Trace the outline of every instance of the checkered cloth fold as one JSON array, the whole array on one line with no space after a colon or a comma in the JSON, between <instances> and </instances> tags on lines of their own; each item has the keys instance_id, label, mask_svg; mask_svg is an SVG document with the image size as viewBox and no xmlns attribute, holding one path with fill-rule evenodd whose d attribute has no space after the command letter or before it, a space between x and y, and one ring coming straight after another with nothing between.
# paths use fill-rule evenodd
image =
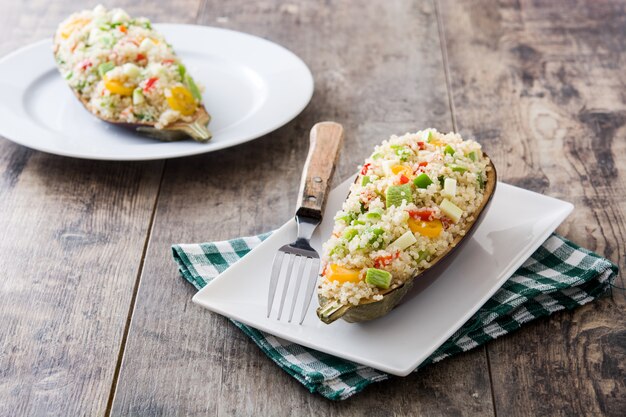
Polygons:
<instances>
[{"instance_id":1,"label":"checkered cloth fold","mask_svg":"<svg viewBox=\"0 0 626 417\"><path fill-rule=\"evenodd\" d=\"M593 300L611 288L618 272L618 267L608 260L557 235L552 235L542 245L468 322L430 356L419 368L471 349L518 329L522 324L564 309L572 309ZM309 389L333 400L343 400L359 392L372 383L385 380L391 377L380 371L301 346L262 332L238 322L232 322L250 337L275 363ZM183 277L199 290L268 237L270 232L262 235L211 243L173 245L173 255Z\"/></svg>"}]
</instances>

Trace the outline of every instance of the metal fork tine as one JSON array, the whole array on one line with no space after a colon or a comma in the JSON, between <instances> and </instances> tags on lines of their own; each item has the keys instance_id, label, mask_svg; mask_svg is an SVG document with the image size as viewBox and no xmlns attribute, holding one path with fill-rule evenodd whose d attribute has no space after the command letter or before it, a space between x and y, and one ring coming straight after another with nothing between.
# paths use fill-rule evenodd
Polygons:
<instances>
[{"instance_id":1,"label":"metal fork tine","mask_svg":"<svg viewBox=\"0 0 626 417\"><path fill-rule=\"evenodd\" d=\"M285 253L281 251L278 251L274 258L272 270L271 274L269 291L268 296L267 313L267 317L269 318L272 308L273 303L282 265L283 260Z\"/></svg>"},{"instance_id":2,"label":"metal fork tine","mask_svg":"<svg viewBox=\"0 0 626 417\"><path fill-rule=\"evenodd\" d=\"M287 272L285 276L285 280L279 308L278 316L278 320L282 319L281 318L287 292L288 292L289 285L291 281L291 276L293 268L294 260L299 255L287 254L288 263Z\"/></svg>"},{"instance_id":3,"label":"metal fork tine","mask_svg":"<svg viewBox=\"0 0 626 417\"><path fill-rule=\"evenodd\" d=\"M296 276L297 281L293 296L292 298L289 319L289 323L291 323L296 303L297 303L298 295L300 291L301 283L303 279L303 274L305 266L308 262L307 261L312 258L304 257L300 257L300 262L298 270L298 274Z\"/></svg>"},{"instance_id":4,"label":"metal fork tine","mask_svg":"<svg viewBox=\"0 0 626 417\"><path fill-rule=\"evenodd\" d=\"M300 294L302 283L306 276L306 265L309 259L313 260L308 273L309 277L306 287L306 299L302 302L303 308L300 324L302 324L311 300L314 291L320 264L320 258L317 252L311 245L311 240L317 227L321 224L330 180L332 176L344 135L343 127L339 124L334 122L319 122L314 125L310 133L310 145L301 180L298 200L294 218L297 228L295 240L280 247L278 251L284 253L280 258L275 257L270 280L270 294L268 298L268 319L271 314L272 304L275 297L272 293L278 289L277 282L284 262L289 258L277 319L281 320L286 297L292 279L297 279L289 315L289 322L292 321L297 298ZM296 256L300 257L297 269L299 276L291 276L294 269L294 260Z\"/></svg>"},{"instance_id":5,"label":"metal fork tine","mask_svg":"<svg viewBox=\"0 0 626 417\"><path fill-rule=\"evenodd\" d=\"M309 273L309 279L305 293L305 297L300 319L299 324L302 324L306 316L306 314L310 305L312 297L315 287L319 271L320 263L320 259L312 259L311 267Z\"/></svg>"}]
</instances>

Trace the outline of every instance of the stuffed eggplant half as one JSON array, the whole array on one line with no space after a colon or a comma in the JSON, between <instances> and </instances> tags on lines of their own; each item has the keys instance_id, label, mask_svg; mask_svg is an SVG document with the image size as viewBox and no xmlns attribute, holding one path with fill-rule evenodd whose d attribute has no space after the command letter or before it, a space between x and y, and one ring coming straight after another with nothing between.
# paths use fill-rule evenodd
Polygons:
<instances>
[{"instance_id":1,"label":"stuffed eggplant half","mask_svg":"<svg viewBox=\"0 0 626 417\"><path fill-rule=\"evenodd\" d=\"M60 24L54 36L53 52L59 70L76 96L89 112L107 122L139 131L162 140L176 140L190 137L201 142L209 141L211 134L207 128L210 118L202 103L201 90L163 36L154 30L149 20L145 18L132 18L121 9L108 10L101 6L73 14Z\"/></svg>"},{"instance_id":2,"label":"stuffed eggplant half","mask_svg":"<svg viewBox=\"0 0 626 417\"><path fill-rule=\"evenodd\" d=\"M375 148L374 152L365 162L342 207L336 216L332 235L323 247L323 267L318 288L319 307L316 313L323 322L330 323L340 318L350 322L371 320L386 314L398 304L411 287L414 279L444 258L468 236L485 210L494 192L496 184L495 168L478 143L472 140L464 140L456 133L441 134L432 128L417 133L391 137Z\"/></svg>"}]
</instances>

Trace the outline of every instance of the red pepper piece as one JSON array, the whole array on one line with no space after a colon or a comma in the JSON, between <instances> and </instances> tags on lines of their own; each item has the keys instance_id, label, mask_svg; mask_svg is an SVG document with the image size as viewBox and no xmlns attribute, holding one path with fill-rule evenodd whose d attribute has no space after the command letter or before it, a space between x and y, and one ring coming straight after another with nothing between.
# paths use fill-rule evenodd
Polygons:
<instances>
[{"instance_id":1,"label":"red pepper piece","mask_svg":"<svg viewBox=\"0 0 626 417\"><path fill-rule=\"evenodd\" d=\"M425 167L428 165L428 162L423 161L418 164L418 168L414 171L414 173L423 172Z\"/></svg>"},{"instance_id":2,"label":"red pepper piece","mask_svg":"<svg viewBox=\"0 0 626 417\"><path fill-rule=\"evenodd\" d=\"M400 254L399 252L398 252L393 253L395 254L382 256L375 259L374 264L375 268L380 268L386 266L388 266L393 260L394 259L398 258Z\"/></svg>"},{"instance_id":3,"label":"red pepper piece","mask_svg":"<svg viewBox=\"0 0 626 417\"><path fill-rule=\"evenodd\" d=\"M158 78L157 77L153 77L148 79L143 89L144 92L146 92L150 90L158 80Z\"/></svg>"},{"instance_id":4,"label":"red pepper piece","mask_svg":"<svg viewBox=\"0 0 626 417\"><path fill-rule=\"evenodd\" d=\"M85 60L80 63L80 69L84 71L85 70L93 65L91 61L89 60Z\"/></svg>"},{"instance_id":5,"label":"red pepper piece","mask_svg":"<svg viewBox=\"0 0 626 417\"><path fill-rule=\"evenodd\" d=\"M361 171L361 175L366 175L366 174L368 170L371 165L370 163L366 163L363 167Z\"/></svg>"},{"instance_id":6,"label":"red pepper piece","mask_svg":"<svg viewBox=\"0 0 626 417\"><path fill-rule=\"evenodd\" d=\"M432 217L434 213L434 211L430 209L421 208L423 209L412 210L408 211L409 215L414 219L417 220L427 221L431 220Z\"/></svg>"}]
</instances>

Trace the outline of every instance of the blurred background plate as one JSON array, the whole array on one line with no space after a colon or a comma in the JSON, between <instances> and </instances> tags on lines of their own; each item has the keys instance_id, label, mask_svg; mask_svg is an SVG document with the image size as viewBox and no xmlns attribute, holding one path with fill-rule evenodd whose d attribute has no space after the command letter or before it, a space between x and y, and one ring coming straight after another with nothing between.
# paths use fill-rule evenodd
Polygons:
<instances>
[{"instance_id":1,"label":"blurred background plate","mask_svg":"<svg viewBox=\"0 0 626 417\"><path fill-rule=\"evenodd\" d=\"M304 62L290 51L274 43L248 34L210 27L176 24L156 24L155 28L164 35L195 79L205 87L203 98L205 106L212 117L209 127L214 136L208 144L201 144L190 140L166 143L102 122L83 108L58 72L53 57L51 40L44 40L15 51L0 60L0 89L4 92L0 97L0 135L19 144L49 153L87 159L112 160L146 160L179 157L214 151L236 145L257 138L282 126L298 115L310 101L313 91L313 79L310 71Z\"/></svg>"}]
</instances>

